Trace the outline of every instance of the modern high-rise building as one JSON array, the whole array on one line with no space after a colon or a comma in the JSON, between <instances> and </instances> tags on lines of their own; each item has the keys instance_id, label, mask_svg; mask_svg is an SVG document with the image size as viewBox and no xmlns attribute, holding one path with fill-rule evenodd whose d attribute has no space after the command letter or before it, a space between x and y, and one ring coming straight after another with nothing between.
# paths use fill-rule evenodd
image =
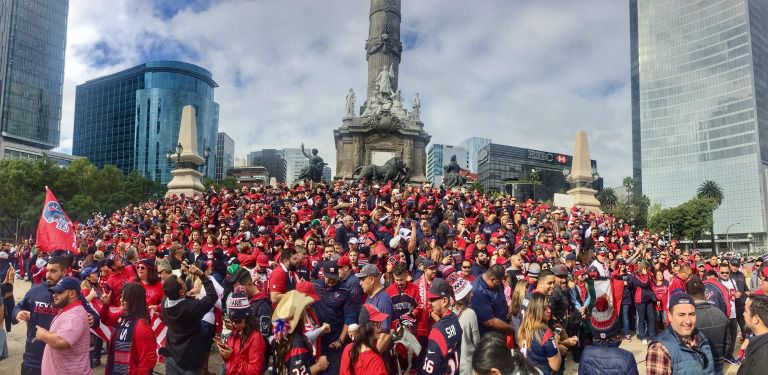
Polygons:
<instances>
[{"instance_id":1,"label":"modern high-rise building","mask_svg":"<svg viewBox=\"0 0 768 375\"><path fill-rule=\"evenodd\" d=\"M281 151L286 164L286 174L285 179L287 184L292 184L297 181L302 169L309 166L309 161L307 158L302 152L300 148L286 148Z\"/></svg>"},{"instance_id":2,"label":"modern high-rise building","mask_svg":"<svg viewBox=\"0 0 768 375\"><path fill-rule=\"evenodd\" d=\"M214 179L216 166L219 106L214 100L214 88L219 87L208 70L192 64L174 61L158 61L147 63L103 77L88 81L76 87L76 95L73 154L88 157L96 166L115 165L126 174L136 170L146 177L165 183L171 180L170 171L175 167L168 161L167 152L174 150L178 140L182 108L187 105L195 106L199 154L203 157L205 148L209 146L211 153L207 165L199 170Z\"/></svg>"},{"instance_id":3,"label":"modern high-rise building","mask_svg":"<svg viewBox=\"0 0 768 375\"><path fill-rule=\"evenodd\" d=\"M286 182L287 163L283 156L282 150L270 149L262 149L264 150L254 151L249 153L247 158L248 162L248 166L261 166L265 167L270 178L274 177L278 183Z\"/></svg>"},{"instance_id":4,"label":"modern high-rise building","mask_svg":"<svg viewBox=\"0 0 768 375\"><path fill-rule=\"evenodd\" d=\"M572 162L572 156L553 152L543 151L490 143L478 151L478 182L487 192L504 192L515 196L518 200L531 199L544 201L553 199L555 193L566 193L571 187L566 180L565 170L571 168ZM591 160L592 173L596 178L591 187L598 190L603 187L603 179L597 174L597 164L596 160Z\"/></svg>"},{"instance_id":5,"label":"modern high-rise building","mask_svg":"<svg viewBox=\"0 0 768 375\"><path fill-rule=\"evenodd\" d=\"M323 169L322 177L323 181L332 182L333 180L332 175L332 171L330 167L328 166L324 166Z\"/></svg>"},{"instance_id":6,"label":"modern high-rise building","mask_svg":"<svg viewBox=\"0 0 768 375\"><path fill-rule=\"evenodd\" d=\"M215 181L222 181L227 175L227 170L235 166L235 141L224 132L219 132L217 137L215 177Z\"/></svg>"},{"instance_id":7,"label":"modern high-rise building","mask_svg":"<svg viewBox=\"0 0 768 375\"><path fill-rule=\"evenodd\" d=\"M43 150L49 150L59 146L66 41L69 0L46 1L42 0L3 0L0 4L0 133L3 142L14 143Z\"/></svg>"},{"instance_id":8,"label":"modern high-rise building","mask_svg":"<svg viewBox=\"0 0 768 375\"><path fill-rule=\"evenodd\" d=\"M633 136L633 168L636 190L664 207L676 206L694 197L699 186L706 180L714 180L724 192L723 202L714 214L714 230L721 240L726 240L722 234L729 232L731 238L742 244L735 247L742 250L754 243L765 243L768 164L768 1L728 0L700 2L657 0L630 0L631 85Z\"/></svg>"},{"instance_id":9,"label":"modern high-rise building","mask_svg":"<svg viewBox=\"0 0 768 375\"><path fill-rule=\"evenodd\" d=\"M428 149L427 154L427 169L426 174L427 180L436 186L441 185L444 172L444 166L447 166L450 162L452 156L456 156L457 162L461 168L468 169L468 154L466 149L457 146L440 144L431 144Z\"/></svg>"},{"instance_id":10,"label":"modern high-rise building","mask_svg":"<svg viewBox=\"0 0 768 375\"><path fill-rule=\"evenodd\" d=\"M491 143L492 140L488 138L474 137L470 137L461 142L459 146L463 148L467 151L468 159L468 169L473 173L478 173L478 159L477 155L479 150Z\"/></svg>"}]
</instances>

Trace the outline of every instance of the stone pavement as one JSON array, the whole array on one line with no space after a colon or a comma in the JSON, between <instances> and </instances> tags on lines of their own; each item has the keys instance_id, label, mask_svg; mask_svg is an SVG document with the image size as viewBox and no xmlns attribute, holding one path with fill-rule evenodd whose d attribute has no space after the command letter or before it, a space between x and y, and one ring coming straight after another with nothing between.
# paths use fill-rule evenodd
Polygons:
<instances>
[{"instance_id":1,"label":"stone pavement","mask_svg":"<svg viewBox=\"0 0 768 375\"><path fill-rule=\"evenodd\" d=\"M0 361L0 374L19 374L21 367L22 357L24 350L26 335L26 326L24 322L18 325L14 325L12 331L8 335L9 352L10 356L6 360ZM620 347L633 353L638 363L638 369L640 374L645 374L645 359L646 349L639 340L634 339L631 341L624 341ZM14 286L14 292L16 301L21 300L30 287L30 283L25 281L17 280ZM209 370L213 373L218 374L222 364L220 357L215 350L211 355L209 363ZM565 374L577 374L578 364L574 363L571 356L569 354L566 364L566 369ZM735 375L738 368L727 364L726 365L725 375ZM104 375L104 367L103 365L94 369L94 375ZM160 365L155 368L155 373L164 374L164 366ZM106 363L106 356L102 356L102 363Z\"/></svg>"}]
</instances>

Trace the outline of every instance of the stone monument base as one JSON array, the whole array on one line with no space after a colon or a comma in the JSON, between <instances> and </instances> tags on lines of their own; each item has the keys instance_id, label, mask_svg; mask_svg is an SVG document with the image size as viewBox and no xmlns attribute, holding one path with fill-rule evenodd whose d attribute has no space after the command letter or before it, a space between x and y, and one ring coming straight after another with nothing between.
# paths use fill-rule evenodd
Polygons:
<instances>
[{"instance_id":1,"label":"stone monument base","mask_svg":"<svg viewBox=\"0 0 768 375\"><path fill-rule=\"evenodd\" d=\"M426 147L432 137L423 130L423 123L416 118L400 118L387 111L382 111L382 113L364 117L344 117L342 126L334 130L334 136L337 154L336 174L334 180L350 180L356 168L371 164L382 165L392 157L397 156L403 159L410 170L410 183L422 183L427 181L425 174L426 170Z\"/></svg>"},{"instance_id":2,"label":"stone monument base","mask_svg":"<svg viewBox=\"0 0 768 375\"><path fill-rule=\"evenodd\" d=\"M185 194L185 196L190 196L198 194L202 195L205 191L205 187L201 184L202 174L194 169L184 168L171 170L172 179L168 184L168 189L166 196Z\"/></svg>"},{"instance_id":3,"label":"stone monument base","mask_svg":"<svg viewBox=\"0 0 768 375\"><path fill-rule=\"evenodd\" d=\"M584 211L599 213L603 211L600 208L600 202L595 198L596 190L590 188L584 187L577 187L566 192L572 197L572 204L578 208L582 208L586 210Z\"/></svg>"}]
</instances>

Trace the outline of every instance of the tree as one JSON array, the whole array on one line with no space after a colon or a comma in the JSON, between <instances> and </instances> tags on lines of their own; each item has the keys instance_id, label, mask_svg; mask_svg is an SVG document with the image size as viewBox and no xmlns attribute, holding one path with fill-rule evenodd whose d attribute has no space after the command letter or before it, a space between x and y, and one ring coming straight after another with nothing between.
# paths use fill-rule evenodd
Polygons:
<instances>
[{"instance_id":1,"label":"tree","mask_svg":"<svg viewBox=\"0 0 768 375\"><path fill-rule=\"evenodd\" d=\"M597 193L596 197L601 204L601 206L605 208L610 209L614 208L618 204L618 199L613 189L609 187L605 187Z\"/></svg>"},{"instance_id":2,"label":"tree","mask_svg":"<svg viewBox=\"0 0 768 375\"><path fill-rule=\"evenodd\" d=\"M691 240L696 247L698 242L711 227L711 212L714 208L714 201L707 199L694 198L676 207L664 209L652 217L649 223L649 228L654 232L670 231L672 238L686 238Z\"/></svg>"},{"instance_id":3,"label":"tree","mask_svg":"<svg viewBox=\"0 0 768 375\"><path fill-rule=\"evenodd\" d=\"M712 247L713 254L717 255L717 249L715 241L714 224L714 210L718 208L722 203L724 196L723 191L715 181L711 180L707 180L702 183L697 190L697 198L704 199L708 199L714 202L713 210L710 214L711 218L710 238Z\"/></svg>"},{"instance_id":4,"label":"tree","mask_svg":"<svg viewBox=\"0 0 768 375\"><path fill-rule=\"evenodd\" d=\"M632 177L628 176L623 179L622 185L626 190L629 196L633 192L634 186L634 181Z\"/></svg>"}]
</instances>

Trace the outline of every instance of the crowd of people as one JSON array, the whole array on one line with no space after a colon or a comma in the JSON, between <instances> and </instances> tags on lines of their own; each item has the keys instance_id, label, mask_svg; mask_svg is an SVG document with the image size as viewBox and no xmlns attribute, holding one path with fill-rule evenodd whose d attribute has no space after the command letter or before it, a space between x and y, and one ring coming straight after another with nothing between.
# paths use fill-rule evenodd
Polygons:
<instances>
[{"instance_id":1,"label":"crowd of people","mask_svg":"<svg viewBox=\"0 0 768 375\"><path fill-rule=\"evenodd\" d=\"M107 215L97 214L86 223L75 223L77 248L43 253L30 240L0 248L0 276L4 301L0 318L7 330L25 320L27 336L21 374L88 374L101 365L107 374L148 374L162 362L166 374L458 374L562 374L567 360L578 364L579 374L637 374L635 355L619 347L622 341L637 340L647 347L646 374L722 374L726 363L738 367L738 374L762 374L768 366L768 264L731 255L707 257L604 213L554 207L537 201L430 186L338 184L254 185L235 191L209 189L204 195L167 197L138 204ZM13 285L16 278L32 281L32 288L14 306ZM221 369L208 362L212 355L222 358Z\"/></svg>"}]
</instances>

